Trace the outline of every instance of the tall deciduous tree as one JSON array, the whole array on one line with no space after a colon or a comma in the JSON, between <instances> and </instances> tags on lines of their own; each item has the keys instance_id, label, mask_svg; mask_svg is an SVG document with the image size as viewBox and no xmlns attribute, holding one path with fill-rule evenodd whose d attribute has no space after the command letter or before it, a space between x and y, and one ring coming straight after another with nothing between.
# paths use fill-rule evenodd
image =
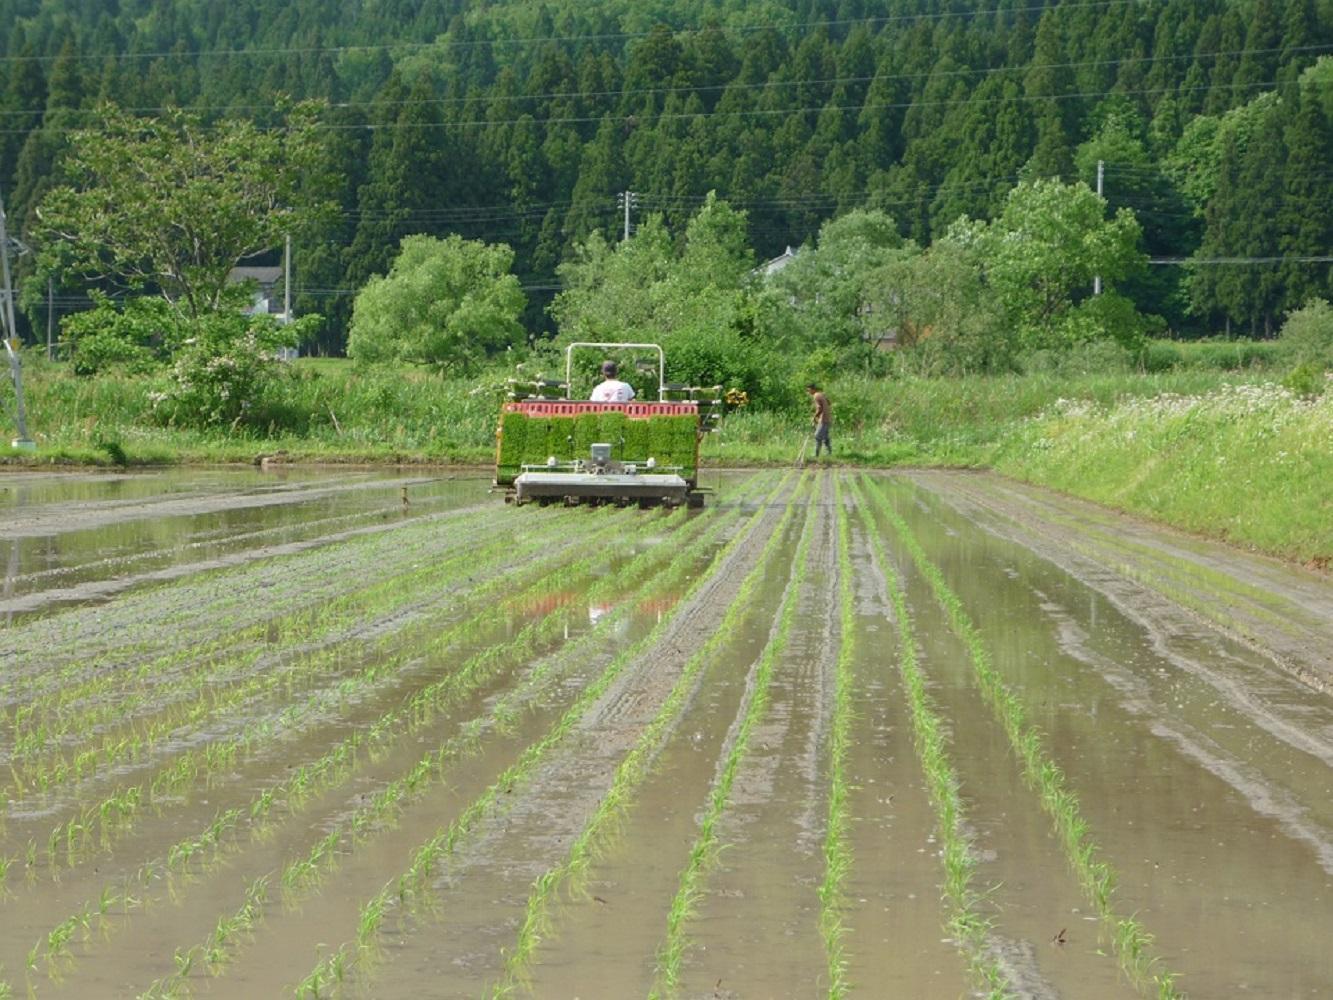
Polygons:
<instances>
[{"instance_id":1,"label":"tall deciduous tree","mask_svg":"<svg viewBox=\"0 0 1333 1000\"><path fill-rule=\"evenodd\" d=\"M301 105L290 113L285 130L262 131L248 121L224 120L210 127L185 112L142 120L112 108L103 109L100 127L76 133L63 166L66 183L49 190L39 207L36 231L44 266L54 274L100 278L160 294L189 321L218 308L227 293L229 271L242 259L280 246L287 234L301 232L317 218L322 208L312 170L317 146L313 138L314 108Z\"/></svg>"},{"instance_id":2,"label":"tall deciduous tree","mask_svg":"<svg viewBox=\"0 0 1333 1000\"><path fill-rule=\"evenodd\" d=\"M350 357L366 362L403 361L431 366L443 372L472 370L487 357L519 342L523 331L518 321L526 302L517 278L509 272L514 256L508 245L483 243L451 235L443 240L423 234L406 237L387 277L373 277L355 301L347 351Z\"/></svg>"},{"instance_id":3,"label":"tall deciduous tree","mask_svg":"<svg viewBox=\"0 0 1333 1000\"><path fill-rule=\"evenodd\" d=\"M973 224L972 235L966 235L967 224L954 230L960 243L975 245L986 268L987 282L998 295L1008 317L1027 348L1046 348L1106 337L1132 342L1141 337L1142 327L1130 302L1108 290L1096 298L1089 295L1096 275L1108 286L1139 271L1146 257L1138 248L1141 232L1133 213L1123 207L1108 220L1105 201L1082 182L1070 185L1048 180L1021 183L1011 194L1001 215L989 225Z\"/></svg>"}]
</instances>

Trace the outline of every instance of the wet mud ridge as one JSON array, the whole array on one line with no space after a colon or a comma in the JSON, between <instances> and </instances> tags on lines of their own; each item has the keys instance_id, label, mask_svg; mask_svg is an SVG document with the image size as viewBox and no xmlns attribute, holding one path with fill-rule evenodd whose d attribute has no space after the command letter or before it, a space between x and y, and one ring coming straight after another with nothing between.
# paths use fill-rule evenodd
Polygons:
<instances>
[{"instance_id":1,"label":"wet mud ridge","mask_svg":"<svg viewBox=\"0 0 1333 1000\"><path fill-rule=\"evenodd\" d=\"M1098 588L1130 612L1167 630L1188 631L1200 619L1270 657L1272 661L1318 690L1333 691L1333 580L1219 543L1208 542L1047 491L989 474L919 471L907 476L992 532L1022 543Z\"/></svg>"}]
</instances>

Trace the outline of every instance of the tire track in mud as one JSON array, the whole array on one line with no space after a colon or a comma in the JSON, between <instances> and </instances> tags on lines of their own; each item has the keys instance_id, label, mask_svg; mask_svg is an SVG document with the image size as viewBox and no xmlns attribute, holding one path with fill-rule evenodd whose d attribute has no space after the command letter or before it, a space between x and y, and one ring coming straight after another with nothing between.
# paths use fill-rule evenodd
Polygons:
<instances>
[{"instance_id":1,"label":"tire track in mud","mask_svg":"<svg viewBox=\"0 0 1333 1000\"><path fill-rule=\"evenodd\" d=\"M1031 551L1034 555L1067 573L1078 585L1087 587L1106 597L1115 609L1144 630L1156 655L1163 661L1214 689L1218 697L1255 727L1326 766L1333 766L1333 718L1320 725L1318 717L1311 718L1310 705L1319 702L1308 697L1308 677L1293 678L1290 671L1274 671L1267 661L1252 656L1252 645L1234 646L1225 637L1226 630L1211 621L1203 621L1189 609L1090 558L1062 546L1054 547L1039 535L1040 527L1012 520L1012 512L973 507L969 499L960 500L951 492L936 493L951 507L988 532ZM1325 598L1327 645L1320 644L1321 654L1333 655L1333 587L1329 587ZM1308 603L1317 601L1313 591L1305 597ZM1263 650L1261 656L1275 658L1271 650Z\"/></svg>"},{"instance_id":2,"label":"tire track in mud","mask_svg":"<svg viewBox=\"0 0 1333 1000\"><path fill-rule=\"evenodd\" d=\"M1235 789L1257 813L1275 820L1294 839L1305 842L1314 852L1319 864L1327 874L1333 875L1333 831L1309 815L1311 810L1290 792L1273 784L1249 763L1221 746L1208 734L1181 718L1173 719L1164 714L1144 679L1091 647L1087 633L1057 604L1046 602L1044 608L1053 621L1061 648L1096 671L1121 694L1121 704L1129 714L1144 718L1149 724L1152 735L1175 745L1180 752Z\"/></svg>"}]
</instances>

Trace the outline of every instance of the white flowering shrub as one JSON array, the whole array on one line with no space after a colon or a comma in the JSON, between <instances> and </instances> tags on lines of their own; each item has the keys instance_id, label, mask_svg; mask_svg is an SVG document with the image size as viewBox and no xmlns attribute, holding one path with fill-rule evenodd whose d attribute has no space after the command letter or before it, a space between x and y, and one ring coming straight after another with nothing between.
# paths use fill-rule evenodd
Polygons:
<instances>
[{"instance_id":1,"label":"white flowering shrub","mask_svg":"<svg viewBox=\"0 0 1333 1000\"><path fill-rule=\"evenodd\" d=\"M274 421L274 410L280 406L283 387L290 376L289 367L278 359L278 349L297 344L304 326L319 319L307 316L288 326L280 326L268 317L253 317L230 313L209 315L200 322L197 335L189 340L179 353L163 385L151 396L156 416L173 426L206 427L266 426Z\"/></svg>"}]
</instances>

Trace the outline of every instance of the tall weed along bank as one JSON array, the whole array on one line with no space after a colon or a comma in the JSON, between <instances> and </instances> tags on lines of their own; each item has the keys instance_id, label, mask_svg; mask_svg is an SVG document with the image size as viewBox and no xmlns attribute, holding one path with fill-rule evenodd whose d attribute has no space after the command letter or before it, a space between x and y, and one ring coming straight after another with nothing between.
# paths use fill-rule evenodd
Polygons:
<instances>
[{"instance_id":1,"label":"tall weed along bank","mask_svg":"<svg viewBox=\"0 0 1333 1000\"><path fill-rule=\"evenodd\" d=\"M1238 384L1195 396L1169 394L1148 398L1128 398L1110 404L1064 399L1017 427L999 443L991 460L997 471L1242 544L1327 567L1333 551L1333 393L1307 399L1273 384Z\"/></svg>"}]
</instances>

